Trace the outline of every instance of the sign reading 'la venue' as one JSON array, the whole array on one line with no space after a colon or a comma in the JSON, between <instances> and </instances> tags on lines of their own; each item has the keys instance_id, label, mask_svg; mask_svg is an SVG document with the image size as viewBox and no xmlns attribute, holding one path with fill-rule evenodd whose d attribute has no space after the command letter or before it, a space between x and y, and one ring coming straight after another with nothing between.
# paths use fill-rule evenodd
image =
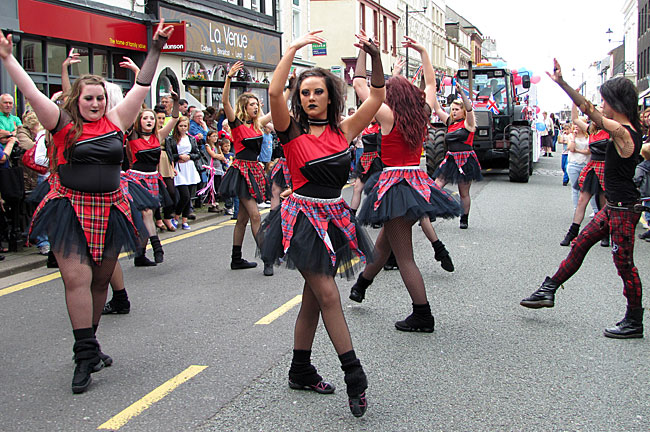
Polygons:
<instances>
[{"instance_id":1,"label":"sign reading 'la venue'","mask_svg":"<svg viewBox=\"0 0 650 432\"><path fill-rule=\"evenodd\" d=\"M241 61L275 66L281 58L279 35L273 32L268 32L253 30L237 26L224 22L188 14L168 8L160 7L160 15L167 21L186 21L186 51L205 55L223 57Z\"/></svg>"}]
</instances>

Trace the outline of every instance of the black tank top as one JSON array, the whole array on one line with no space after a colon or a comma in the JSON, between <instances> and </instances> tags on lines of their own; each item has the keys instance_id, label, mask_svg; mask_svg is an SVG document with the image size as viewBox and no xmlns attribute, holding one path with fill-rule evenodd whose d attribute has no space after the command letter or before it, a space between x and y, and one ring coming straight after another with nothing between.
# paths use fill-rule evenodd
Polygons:
<instances>
[{"instance_id":1,"label":"black tank top","mask_svg":"<svg viewBox=\"0 0 650 432\"><path fill-rule=\"evenodd\" d=\"M606 150L604 176L607 200L614 203L628 203L637 201L640 196L638 190L633 181L636 167L639 161L639 155L642 143L642 138L641 133L633 130L630 126L624 125L630 134L634 142L634 150L631 156L627 158L622 158L617 151L614 143L611 140Z\"/></svg>"}]
</instances>

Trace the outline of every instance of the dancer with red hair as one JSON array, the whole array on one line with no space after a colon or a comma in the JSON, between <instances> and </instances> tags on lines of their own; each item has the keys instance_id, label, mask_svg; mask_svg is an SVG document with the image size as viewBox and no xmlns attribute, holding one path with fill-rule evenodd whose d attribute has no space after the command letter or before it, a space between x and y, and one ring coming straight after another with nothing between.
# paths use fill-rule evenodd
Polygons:
<instances>
[{"instance_id":1,"label":"dancer with red hair","mask_svg":"<svg viewBox=\"0 0 650 432\"><path fill-rule=\"evenodd\" d=\"M375 261L367 265L352 288L350 298L359 301L363 299L365 291L388 258L391 248L396 257L400 273L413 303L413 313L404 320L394 323L397 329L403 331L434 332L434 319L427 298L423 278L413 258L412 225L419 220L430 225L430 219L439 217L446 218L457 217L460 213L460 205L444 191L419 167L423 144L431 112L431 107L436 96L435 75L425 48L407 36L402 46L415 49L421 54L426 86L423 91L410 83L405 77L394 76L387 82L386 99L375 116L382 126L382 161L386 166L359 210L358 217L362 224L384 224L376 241L374 253ZM365 71L365 56L360 54L357 65L357 71ZM355 82L365 82L365 76L355 77ZM437 248L441 243L432 245L438 254Z\"/></svg>"}]
</instances>

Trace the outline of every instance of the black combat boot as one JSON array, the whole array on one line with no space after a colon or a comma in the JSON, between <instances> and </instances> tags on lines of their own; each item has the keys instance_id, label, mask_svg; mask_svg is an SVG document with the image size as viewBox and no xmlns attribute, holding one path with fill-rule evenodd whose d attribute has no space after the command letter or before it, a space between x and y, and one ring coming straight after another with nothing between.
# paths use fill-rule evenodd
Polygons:
<instances>
[{"instance_id":1,"label":"black combat boot","mask_svg":"<svg viewBox=\"0 0 650 432\"><path fill-rule=\"evenodd\" d=\"M117 314L128 314L130 311L130 303L126 289L113 292L113 296L111 300L105 304L104 309L103 307L102 315Z\"/></svg>"},{"instance_id":2,"label":"black combat boot","mask_svg":"<svg viewBox=\"0 0 650 432\"><path fill-rule=\"evenodd\" d=\"M141 248L136 251L136 253L134 259L134 266L139 267L143 267L156 266L156 263L148 259L145 254L146 252L146 248Z\"/></svg>"},{"instance_id":3,"label":"black combat boot","mask_svg":"<svg viewBox=\"0 0 650 432\"><path fill-rule=\"evenodd\" d=\"M468 229L468 214L463 214L462 216L461 214L459 228L462 229Z\"/></svg>"},{"instance_id":4,"label":"black combat boot","mask_svg":"<svg viewBox=\"0 0 650 432\"><path fill-rule=\"evenodd\" d=\"M395 326L397 330L408 332L418 332L433 333L435 325L435 320L431 312L429 303L428 302L424 304L417 304L413 303L413 313L406 318L405 320L396 322Z\"/></svg>"},{"instance_id":5,"label":"black combat boot","mask_svg":"<svg viewBox=\"0 0 650 432\"><path fill-rule=\"evenodd\" d=\"M72 383L72 390L74 394L82 393L86 390L92 381L91 374L100 370L105 366L98 354L99 349L99 345L95 337L75 341L73 348L76 366L74 372Z\"/></svg>"},{"instance_id":6,"label":"black combat boot","mask_svg":"<svg viewBox=\"0 0 650 432\"><path fill-rule=\"evenodd\" d=\"M621 339L630 338L643 338L643 308L632 308L628 306L624 319L619 322L615 326L604 330L604 336L612 338L617 338Z\"/></svg>"},{"instance_id":7,"label":"black combat boot","mask_svg":"<svg viewBox=\"0 0 650 432\"><path fill-rule=\"evenodd\" d=\"M292 361L289 373L289 379L288 383L290 388L298 390L307 390L314 391L321 394L329 394L334 393L335 387L331 384L324 381L310 361L311 354L311 350L295 350L294 348Z\"/></svg>"},{"instance_id":8,"label":"black combat boot","mask_svg":"<svg viewBox=\"0 0 650 432\"><path fill-rule=\"evenodd\" d=\"M572 240L576 238L579 234L580 224L574 223L572 223L565 237L560 243L561 246L568 246L571 244Z\"/></svg>"},{"instance_id":9,"label":"black combat boot","mask_svg":"<svg viewBox=\"0 0 650 432\"><path fill-rule=\"evenodd\" d=\"M364 278L362 273L360 273L357 280L353 286L352 286L349 298L354 301L361 303L365 297L365 293L367 288L372 284L373 280L369 280Z\"/></svg>"},{"instance_id":10,"label":"black combat boot","mask_svg":"<svg viewBox=\"0 0 650 432\"><path fill-rule=\"evenodd\" d=\"M535 308L554 307L554 297L556 292L560 285L553 281L551 277L546 277L545 281L542 284L539 289L535 291L532 295L520 301L520 305L530 308Z\"/></svg>"}]
</instances>

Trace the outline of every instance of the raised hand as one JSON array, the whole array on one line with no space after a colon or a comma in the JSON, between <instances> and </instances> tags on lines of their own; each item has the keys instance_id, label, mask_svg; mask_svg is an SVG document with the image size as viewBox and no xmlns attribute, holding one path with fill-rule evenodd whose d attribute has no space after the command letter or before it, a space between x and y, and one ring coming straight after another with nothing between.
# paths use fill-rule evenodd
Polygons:
<instances>
[{"instance_id":1,"label":"raised hand","mask_svg":"<svg viewBox=\"0 0 650 432\"><path fill-rule=\"evenodd\" d=\"M379 49L375 42L371 40L366 36L365 31L361 30L360 33L355 35L358 40L359 41L353 45L360 49L361 49L367 53L372 57L376 57L380 54Z\"/></svg>"},{"instance_id":2,"label":"raised hand","mask_svg":"<svg viewBox=\"0 0 650 432\"><path fill-rule=\"evenodd\" d=\"M140 69L137 65L131 58L124 56L123 57L124 61L120 62L119 65L120 67L128 69L132 71L137 75L139 73Z\"/></svg>"},{"instance_id":3,"label":"raised hand","mask_svg":"<svg viewBox=\"0 0 650 432\"><path fill-rule=\"evenodd\" d=\"M233 78L239 71L243 69L244 65L245 64L241 61L237 61L230 69L228 72L228 77Z\"/></svg>"},{"instance_id":4,"label":"raised hand","mask_svg":"<svg viewBox=\"0 0 650 432\"><path fill-rule=\"evenodd\" d=\"M419 43L414 39L408 36L404 36L404 40L402 42L402 47L405 48L412 48L421 53L421 52L425 51L425 47Z\"/></svg>"},{"instance_id":5,"label":"raised hand","mask_svg":"<svg viewBox=\"0 0 650 432\"><path fill-rule=\"evenodd\" d=\"M326 40L317 34L322 32L322 30L314 30L293 41L289 46L297 50L298 50L309 44L322 44Z\"/></svg>"},{"instance_id":6,"label":"raised hand","mask_svg":"<svg viewBox=\"0 0 650 432\"><path fill-rule=\"evenodd\" d=\"M170 95L173 101L175 102L180 100L179 96L172 88L170 91Z\"/></svg>"},{"instance_id":7,"label":"raised hand","mask_svg":"<svg viewBox=\"0 0 650 432\"><path fill-rule=\"evenodd\" d=\"M69 66L73 64L79 63L81 62L80 55L79 53L74 52L75 48L72 48L69 53L68 57L63 61L62 66L63 67L67 68Z\"/></svg>"},{"instance_id":8,"label":"raised hand","mask_svg":"<svg viewBox=\"0 0 650 432\"><path fill-rule=\"evenodd\" d=\"M562 81L563 80L561 68L559 63L555 57L554 60L554 67L553 72L552 74L547 71L546 73L554 82L558 83Z\"/></svg>"},{"instance_id":9,"label":"raised hand","mask_svg":"<svg viewBox=\"0 0 650 432\"><path fill-rule=\"evenodd\" d=\"M154 40L158 40L160 38L158 37L168 39L174 31L174 27L170 25L171 26L164 27L164 19L161 18L161 19L155 32L152 39Z\"/></svg>"},{"instance_id":10,"label":"raised hand","mask_svg":"<svg viewBox=\"0 0 650 432\"><path fill-rule=\"evenodd\" d=\"M399 57L393 68L392 76L397 76L401 75L402 70L404 66L406 63L405 59L403 57Z\"/></svg>"},{"instance_id":11,"label":"raised hand","mask_svg":"<svg viewBox=\"0 0 650 432\"><path fill-rule=\"evenodd\" d=\"M4 33L0 30L0 58L5 59L9 57L13 54L13 48L12 35L5 37Z\"/></svg>"}]
</instances>

